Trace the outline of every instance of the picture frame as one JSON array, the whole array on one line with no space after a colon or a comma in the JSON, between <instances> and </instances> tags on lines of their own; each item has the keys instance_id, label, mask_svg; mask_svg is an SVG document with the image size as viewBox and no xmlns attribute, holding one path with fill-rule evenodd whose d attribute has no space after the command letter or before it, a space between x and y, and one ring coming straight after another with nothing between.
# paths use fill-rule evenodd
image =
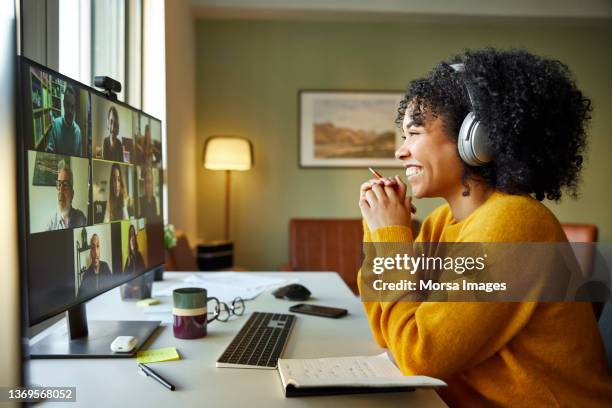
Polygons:
<instances>
[{"instance_id":1,"label":"picture frame","mask_svg":"<svg viewBox=\"0 0 612 408\"><path fill-rule=\"evenodd\" d=\"M404 91L336 90L300 90L298 94L299 134L299 167L304 168L358 168L371 167L384 168L399 167L398 161L394 157L394 152L401 144L401 130L395 123L399 104L404 96Z\"/></svg>"}]
</instances>

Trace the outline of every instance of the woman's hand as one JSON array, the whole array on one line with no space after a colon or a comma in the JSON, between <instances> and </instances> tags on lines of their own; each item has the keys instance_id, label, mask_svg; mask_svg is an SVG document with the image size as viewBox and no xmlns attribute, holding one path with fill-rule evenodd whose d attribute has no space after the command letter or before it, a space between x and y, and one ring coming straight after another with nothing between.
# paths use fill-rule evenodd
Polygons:
<instances>
[{"instance_id":1,"label":"woman's hand","mask_svg":"<svg viewBox=\"0 0 612 408\"><path fill-rule=\"evenodd\" d=\"M401 225L410 227L411 223L411 197L406 196L407 186L397 175L393 178L371 179L361 185L359 205L362 215L366 221L370 230L373 231L379 228L388 226Z\"/></svg>"}]
</instances>

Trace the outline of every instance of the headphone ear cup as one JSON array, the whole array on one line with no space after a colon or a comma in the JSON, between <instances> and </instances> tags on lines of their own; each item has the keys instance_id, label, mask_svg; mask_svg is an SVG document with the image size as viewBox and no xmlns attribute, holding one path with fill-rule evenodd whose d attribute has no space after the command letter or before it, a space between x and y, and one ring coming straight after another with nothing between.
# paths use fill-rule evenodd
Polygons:
<instances>
[{"instance_id":1,"label":"headphone ear cup","mask_svg":"<svg viewBox=\"0 0 612 408\"><path fill-rule=\"evenodd\" d=\"M475 125L473 129L471 140L471 144L472 150L475 160L480 165L484 165L492 161L492 149L490 145L489 131L480 121L476 121Z\"/></svg>"},{"instance_id":2,"label":"headphone ear cup","mask_svg":"<svg viewBox=\"0 0 612 408\"><path fill-rule=\"evenodd\" d=\"M469 112L462 122L458 138L458 149L460 156L465 163L471 166L480 166L489 163L492 159L492 152L489 143L489 134L487 128L476 119L474 112Z\"/></svg>"}]
</instances>

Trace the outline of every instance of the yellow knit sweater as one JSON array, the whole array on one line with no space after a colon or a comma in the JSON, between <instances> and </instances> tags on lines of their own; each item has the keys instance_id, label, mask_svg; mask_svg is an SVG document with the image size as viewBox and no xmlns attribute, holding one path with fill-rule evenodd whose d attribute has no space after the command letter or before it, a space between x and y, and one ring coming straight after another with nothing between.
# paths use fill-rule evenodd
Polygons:
<instances>
[{"instance_id":1,"label":"yellow knit sweater","mask_svg":"<svg viewBox=\"0 0 612 408\"><path fill-rule=\"evenodd\" d=\"M374 337L379 345L390 350L405 375L423 374L444 379L450 386L437 392L448 405L470 407L489 406L538 407L542 406L587 407L612 406L612 376L608 371L604 348L590 303L511 303L363 302ZM460 223L455 221L448 205L439 206L424 222L416 241L425 242L556 242L567 241L562 228L552 213L541 203L527 196L509 195L495 192L477 209ZM370 232L364 222L364 242L411 242L415 240L409 228L401 226L386 227Z\"/></svg>"}]
</instances>

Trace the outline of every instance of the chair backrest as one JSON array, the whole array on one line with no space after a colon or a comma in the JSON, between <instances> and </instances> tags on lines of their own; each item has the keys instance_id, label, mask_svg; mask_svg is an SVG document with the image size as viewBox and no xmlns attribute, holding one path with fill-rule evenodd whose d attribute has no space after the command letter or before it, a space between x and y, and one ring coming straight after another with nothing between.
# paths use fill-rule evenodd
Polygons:
<instances>
[{"instance_id":1,"label":"chair backrest","mask_svg":"<svg viewBox=\"0 0 612 408\"><path fill-rule=\"evenodd\" d=\"M338 272L345 282L355 294L358 294L357 277L357 272L361 266L362 258L362 247L363 231L361 219L291 219L289 227L289 264L290 270L301 271L333 271ZM420 222L413 218L412 229L417 234L420 227Z\"/></svg>"},{"instance_id":2,"label":"chair backrest","mask_svg":"<svg viewBox=\"0 0 612 408\"><path fill-rule=\"evenodd\" d=\"M592 243L597 241L598 231L597 226L590 224L566 223L560 223L563 229L569 242L572 243ZM593 264L594 248L590 246L579 246L577 245L572 247L575 255L584 277L590 277L592 274Z\"/></svg>"},{"instance_id":3,"label":"chair backrest","mask_svg":"<svg viewBox=\"0 0 612 408\"><path fill-rule=\"evenodd\" d=\"M177 241L175 246L168 249L166 268L167 271L197 271L198 269L195 256L192 249L189 244L186 234L182 231L176 229L175 234Z\"/></svg>"},{"instance_id":4,"label":"chair backrest","mask_svg":"<svg viewBox=\"0 0 612 408\"><path fill-rule=\"evenodd\" d=\"M592 304L595 316L598 320L599 328L608 358L608 367L612 371L612 303L594 302ZM598 230L596 226L592 224L562 223L561 225L567 237L569 242L597 242L598 234ZM590 276L593 265L594 248L586 246L579 248L575 246L574 251L583 272L587 273Z\"/></svg>"},{"instance_id":5,"label":"chair backrest","mask_svg":"<svg viewBox=\"0 0 612 408\"><path fill-rule=\"evenodd\" d=\"M289 229L289 250L290 254L289 259L291 269L298 271L337 271L354 293L358 293L357 284L357 272L361 265L361 243L363 235L361 219L291 219Z\"/></svg>"},{"instance_id":6,"label":"chair backrest","mask_svg":"<svg viewBox=\"0 0 612 408\"><path fill-rule=\"evenodd\" d=\"M596 225L590 224L568 223L560 223L567 237L569 242L597 242L598 234L598 230Z\"/></svg>"}]
</instances>

